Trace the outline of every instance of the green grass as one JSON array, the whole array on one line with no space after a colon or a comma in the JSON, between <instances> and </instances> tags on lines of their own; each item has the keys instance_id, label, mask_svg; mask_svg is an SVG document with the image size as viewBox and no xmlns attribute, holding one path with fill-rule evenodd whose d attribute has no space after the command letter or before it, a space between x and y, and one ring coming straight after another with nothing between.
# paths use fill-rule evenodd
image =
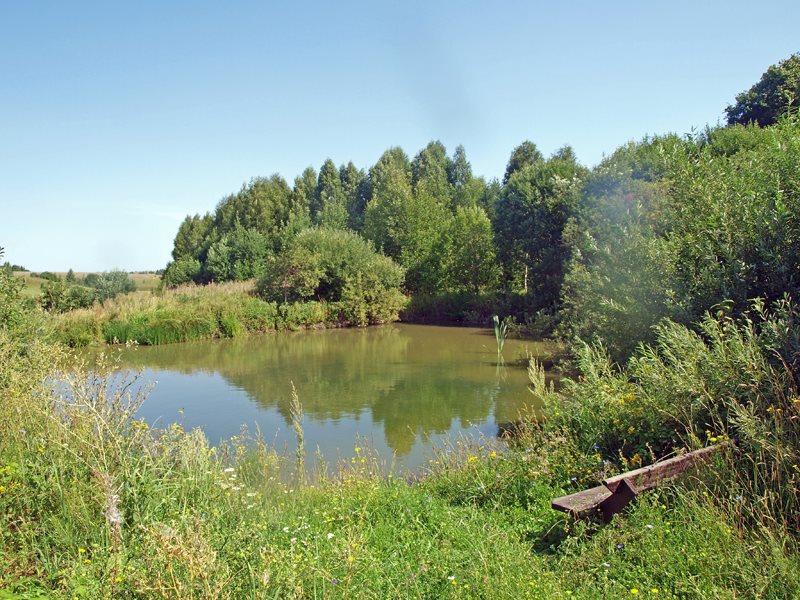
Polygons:
<instances>
[{"instance_id":1,"label":"green grass","mask_svg":"<svg viewBox=\"0 0 800 600\"><path fill-rule=\"evenodd\" d=\"M15 272L14 275L22 279L25 284L22 290L23 297L31 298L35 298L39 296L41 292L41 286L47 280L32 276L29 272Z\"/></svg>"},{"instance_id":2,"label":"green grass","mask_svg":"<svg viewBox=\"0 0 800 600\"><path fill-rule=\"evenodd\" d=\"M726 509L704 494L702 486L666 486L639 499L626 513L605 527L574 523L549 508L550 498L574 487L569 475L576 471L570 453L556 457L558 444L551 447L551 476L536 474L542 463L524 451L503 452L491 445L457 445L431 460L429 476L414 484L385 473L369 450L357 445L332 476L324 476L313 485L297 485L294 459L240 437L216 450L209 449L202 435L176 426L155 433L124 415L124 403L116 402L117 415L96 404L106 382L73 378L73 396L85 399L67 409L73 424L68 427L45 417L37 432L46 438L6 440L2 447L0 512L9 524L0 534L0 587L22 597L85 598L102 597L237 598L331 597L336 598L547 598L572 596L582 598L651 596L683 598L794 597L800 592L800 562L791 542L762 531L741 529ZM110 503L122 514L122 524L117 533L108 516Z\"/></svg>"},{"instance_id":3,"label":"green grass","mask_svg":"<svg viewBox=\"0 0 800 600\"><path fill-rule=\"evenodd\" d=\"M71 347L79 347L94 343L124 343L130 341L147 345L154 345L213 338L229 338L273 331L323 327L338 327L351 325L343 303L314 301L279 304L265 301L253 295L253 282L231 282L201 286L190 285L155 293L138 291L106 301L102 306L76 310L53 316L55 338Z\"/></svg>"}]
</instances>

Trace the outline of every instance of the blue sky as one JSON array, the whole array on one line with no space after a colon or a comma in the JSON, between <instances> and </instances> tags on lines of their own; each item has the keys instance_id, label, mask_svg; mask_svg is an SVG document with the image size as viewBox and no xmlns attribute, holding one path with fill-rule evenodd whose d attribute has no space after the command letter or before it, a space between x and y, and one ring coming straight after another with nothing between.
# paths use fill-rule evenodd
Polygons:
<instances>
[{"instance_id":1,"label":"blue sky","mask_svg":"<svg viewBox=\"0 0 800 600\"><path fill-rule=\"evenodd\" d=\"M769 66L800 50L800 2L392 2L285 3L249 2L6 2L0 3L0 246L6 247L6 259L35 270L155 269L165 266L179 222L187 213L206 212L252 177L280 172L289 182L309 164L318 168L327 157L367 168L390 146L400 145L412 156L430 140L440 139L450 150L463 143L475 174L500 178L512 147L529 138L546 154L569 142L582 162L591 166L622 143L649 134L688 131L721 121L725 107Z\"/></svg>"}]
</instances>

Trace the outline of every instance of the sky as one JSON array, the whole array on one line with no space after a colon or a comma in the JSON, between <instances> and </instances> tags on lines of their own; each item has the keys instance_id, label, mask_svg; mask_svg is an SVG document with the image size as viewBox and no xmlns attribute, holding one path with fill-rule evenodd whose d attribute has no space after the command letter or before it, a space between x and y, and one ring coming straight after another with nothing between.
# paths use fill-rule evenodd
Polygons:
<instances>
[{"instance_id":1,"label":"sky","mask_svg":"<svg viewBox=\"0 0 800 600\"><path fill-rule=\"evenodd\" d=\"M7 260L37 271L153 270L166 266L179 223L188 214L211 212L220 199L254 177L279 173L290 182L309 164L318 169L326 158L368 169L390 146L401 146L411 157L431 140L441 140L450 152L462 143L476 175L501 178L512 148L528 138L547 155L569 143L582 163L592 166L623 143L653 134L684 133L722 122L725 108L770 66L800 50L800 2L681 1L659 2L481 2L459 1L347 2L84 2L0 0L0 242Z\"/></svg>"}]
</instances>

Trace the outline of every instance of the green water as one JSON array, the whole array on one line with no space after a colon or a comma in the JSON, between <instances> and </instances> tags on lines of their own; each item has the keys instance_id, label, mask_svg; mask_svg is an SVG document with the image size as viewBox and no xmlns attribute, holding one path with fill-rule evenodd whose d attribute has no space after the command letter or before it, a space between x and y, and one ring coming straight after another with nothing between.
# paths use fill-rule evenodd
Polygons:
<instances>
[{"instance_id":1,"label":"green water","mask_svg":"<svg viewBox=\"0 0 800 600\"><path fill-rule=\"evenodd\" d=\"M212 443L239 433L242 425L260 432L268 441L291 450L295 442L288 409L293 381L305 411L304 425L306 449L313 452L318 446L328 462L352 455L355 442L370 444L389 463L400 469L416 469L430 459L432 446L462 435L495 437L498 423L510 421L535 400L527 390L526 354L546 359L556 351L553 343L507 340L503 352L505 365L498 365L495 339L491 329L458 328L400 324L373 328L299 332L121 350L121 367L142 370L141 381L156 384L140 411L140 417L162 427L176 420L189 429L200 427Z\"/></svg>"}]
</instances>

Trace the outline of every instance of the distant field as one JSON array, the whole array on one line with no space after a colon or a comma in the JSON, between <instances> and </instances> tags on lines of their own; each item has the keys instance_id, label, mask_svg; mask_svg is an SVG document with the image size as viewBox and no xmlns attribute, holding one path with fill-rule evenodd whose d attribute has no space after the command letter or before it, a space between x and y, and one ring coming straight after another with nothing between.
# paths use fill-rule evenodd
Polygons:
<instances>
[{"instance_id":1,"label":"distant field","mask_svg":"<svg viewBox=\"0 0 800 600\"><path fill-rule=\"evenodd\" d=\"M30 297L35 297L39 295L41 291L41 286L46 280L41 278L35 277L29 272L18 271L13 274L25 281L25 286L23 290L23 295ZM137 291L151 291L157 288L160 282L160 276L154 273L130 273L129 276L136 284ZM90 272L75 272L76 278L83 278ZM66 277L67 272L53 272L62 278Z\"/></svg>"}]
</instances>

